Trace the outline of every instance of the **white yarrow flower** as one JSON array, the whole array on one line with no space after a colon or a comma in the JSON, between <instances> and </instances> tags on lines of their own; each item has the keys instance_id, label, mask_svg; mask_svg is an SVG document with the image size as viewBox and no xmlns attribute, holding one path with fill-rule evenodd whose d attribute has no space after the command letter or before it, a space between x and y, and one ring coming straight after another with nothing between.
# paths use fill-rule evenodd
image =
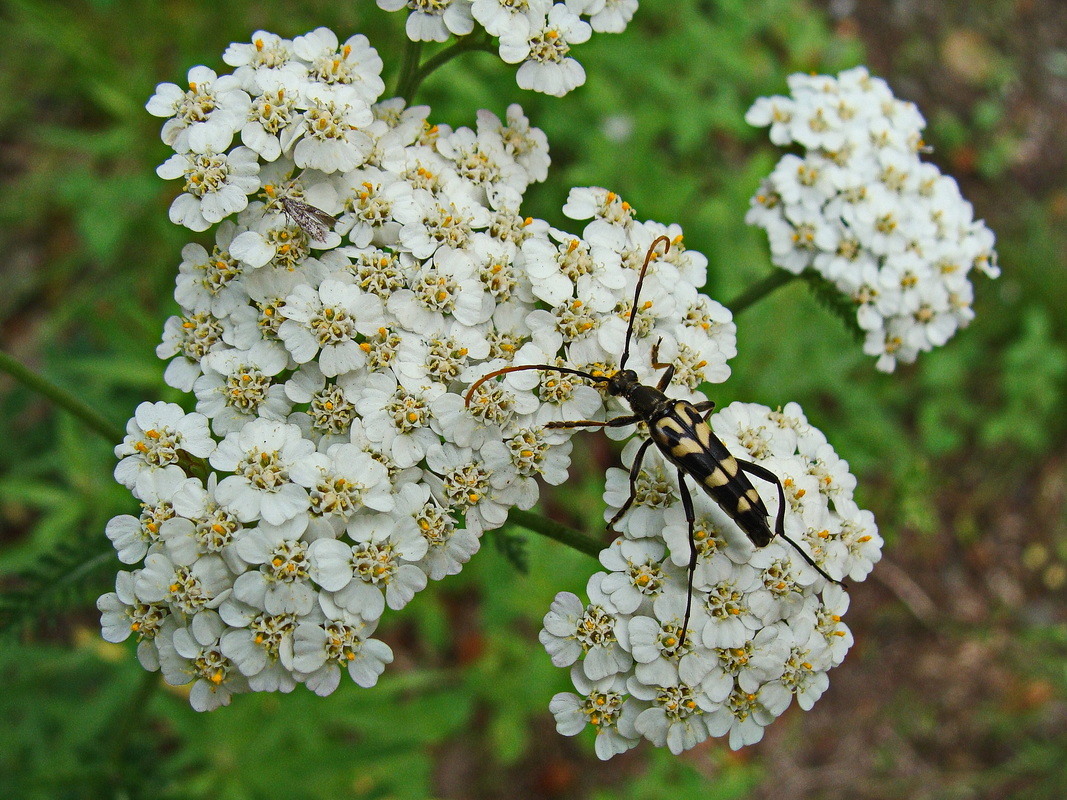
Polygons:
<instances>
[{"instance_id":1,"label":"white yarrow flower","mask_svg":"<svg viewBox=\"0 0 1067 800\"><path fill-rule=\"evenodd\" d=\"M585 42L591 37L592 29L565 5L557 3L549 11L547 15L531 26L527 34L517 29L507 31L500 36L500 57L508 63L522 63L516 75L519 87L561 97L585 82L585 72L579 63L569 56L571 46Z\"/></svg>"},{"instance_id":2,"label":"white yarrow flower","mask_svg":"<svg viewBox=\"0 0 1067 800\"><path fill-rule=\"evenodd\" d=\"M239 147L227 153L203 152L177 153L157 168L157 174L164 179L184 178L183 192L175 199L170 208L170 221L197 231L202 231L228 216L244 209L248 202L247 196L259 189L257 153L249 148Z\"/></svg>"},{"instance_id":3,"label":"white yarrow flower","mask_svg":"<svg viewBox=\"0 0 1067 800\"><path fill-rule=\"evenodd\" d=\"M385 11L395 11L406 7L412 10L406 21L406 30L409 40L445 42L451 35L462 36L470 33L473 28L473 19L471 15L471 0L377 0L377 5Z\"/></svg>"},{"instance_id":4,"label":"white yarrow flower","mask_svg":"<svg viewBox=\"0 0 1067 800\"><path fill-rule=\"evenodd\" d=\"M258 519L278 525L303 513L310 503L306 489L290 481L289 474L298 461L314 452L314 444L303 438L297 426L263 418L248 422L242 429L227 435L210 458L211 466L224 472L235 473L219 482L215 497L244 523Z\"/></svg>"},{"instance_id":5,"label":"white yarrow flower","mask_svg":"<svg viewBox=\"0 0 1067 800\"><path fill-rule=\"evenodd\" d=\"M966 275L973 270L994 277L998 276L993 234L982 222L973 220L973 209L962 197L954 180L920 159L924 121L912 104L895 99L886 84L859 67L834 76L791 76L791 97L758 98L745 117L751 125L770 127L770 141L781 146L798 143L807 153L785 155L753 199L746 221L767 231L773 264L796 274L812 269L854 301L858 325L866 334L864 352L877 358L877 369L887 372L946 342L972 319L973 289Z\"/></svg>"}]
</instances>

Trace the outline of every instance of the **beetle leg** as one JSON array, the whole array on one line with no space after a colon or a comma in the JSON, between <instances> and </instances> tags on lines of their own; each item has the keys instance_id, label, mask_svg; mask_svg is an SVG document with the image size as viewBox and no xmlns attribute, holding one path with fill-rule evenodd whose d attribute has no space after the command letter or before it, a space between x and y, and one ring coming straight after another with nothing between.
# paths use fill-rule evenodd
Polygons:
<instances>
[{"instance_id":1,"label":"beetle leg","mask_svg":"<svg viewBox=\"0 0 1067 800\"><path fill-rule=\"evenodd\" d=\"M661 363L658 359L659 348L662 342L662 338L660 338L654 345L651 352L651 366L656 369L662 369L671 366L667 363Z\"/></svg>"},{"instance_id":2,"label":"beetle leg","mask_svg":"<svg viewBox=\"0 0 1067 800\"><path fill-rule=\"evenodd\" d=\"M636 497L636 481L639 475L643 459L647 451L653 442L653 439L646 439L635 456L633 464L631 468L629 479L630 494L624 504L608 523L607 528L611 533L618 533L613 529L615 524L625 513L632 505Z\"/></svg>"},{"instance_id":3,"label":"beetle leg","mask_svg":"<svg viewBox=\"0 0 1067 800\"><path fill-rule=\"evenodd\" d=\"M694 536L695 514L692 498L684 479L685 475L681 469L678 469L678 481L683 507L688 525L690 552L690 560L687 570L687 593L686 608L678 645L674 652L681 653L687 637L693 596L694 577L698 559L698 555Z\"/></svg>"},{"instance_id":4,"label":"beetle leg","mask_svg":"<svg viewBox=\"0 0 1067 800\"><path fill-rule=\"evenodd\" d=\"M675 368L673 364L659 365L653 365L658 368L661 366L666 366L666 370L661 377L657 385L657 389L661 392L664 392L669 385L675 374Z\"/></svg>"},{"instance_id":5,"label":"beetle leg","mask_svg":"<svg viewBox=\"0 0 1067 800\"><path fill-rule=\"evenodd\" d=\"M804 549L786 535L784 530L785 500L784 487L779 477L766 468L751 462L738 459L737 462L741 470L755 477L777 486L779 497L779 506L775 526L775 533L792 546L802 557L809 564L823 577L831 583L843 586L842 582L833 578L822 569Z\"/></svg>"},{"instance_id":6,"label":"beetle leg","mask_svg":"<svg viewBox=\"0 0 1067 800\"><path fill-rule=\"evenodd\" d=\"M635 414L616 417L610 420L606 424L607 427L624 427L631 424L635 424L642 421L642 416Z\"/></svg>"},{"instance_id":7,"label":"beetle leg","mask_svg":"<svg viewBox=\"0 0 1067 800\"><path fill-rule=\"evenodd\" d=\"M625 415L605 421L579 420L571 421L557 421L548 423L543 427L551 429L562 429L580 427L623 427L630 424L635 424L641 421L641 417L637 415Z\"/></svg>"},{"instance_id":8,"label":"beetle leg","mask_svg":"<svg viewBox=\"0 0 1067 800\"><path fill-rule=\"evenodd\" d=\"M708 424L711 413L715 407L714 401L706 400L694 404L694 408L699 412L706 412L704 418L704 422Z\"/></svg>"},{"instance_id":9,"label":"beetle leg","mask_svg":"<svg viewBox=\"0 0 1067 800\"><path fill-rule=\"evenodd\" d=\"M779 496L779 505L776 519L775 530L777 535L785 537L784 530L785 501L784 488L778 476L771 471L755 463L737 459L738 464L741 470L776 486Z\"/></svg>"}]
</instances>

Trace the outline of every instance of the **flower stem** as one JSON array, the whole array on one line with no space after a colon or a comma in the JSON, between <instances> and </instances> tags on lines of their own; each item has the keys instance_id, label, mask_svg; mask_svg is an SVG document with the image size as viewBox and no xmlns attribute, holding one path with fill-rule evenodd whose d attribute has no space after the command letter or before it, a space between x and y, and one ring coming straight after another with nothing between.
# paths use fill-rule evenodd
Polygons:
<instances>
[{"instance_id":1,"label":"flower stem","mask_svg":"<svg viewBox=\"0 0 1067 800\"><path fill-rule=\"evenodd\" d=\"M731 302L725 304L735 316L781 287L788 284L800 276L782 269L777 269L770 274L747 289Z\"/></svg>"},{"instance_id":2,"label":"flower stem","mask_svg":"<svg viewBox=\"0 0 1067 800\"><path fill-rule=\"evenodd\" d=\"M91 429L113 442L121 442L126 432L118 427L73 393L51 382L34 372L5 352L0 351L0 371L5 372L30 389L42 395L83 422Z\"/></svg>"},{"instance_id":3,"label":"flower stem","mask_svg":"<svg viewBox=\"0 0 1067 800\"><path fill-rule=\"evenodd\" d=\"M127 765L131 749L136 747L135 738L141 733L146 712L153 696L158 690L161 678L157 672L147 671L141 677L137 689L132 695L129 702L117 714L109 727L111 743L107 767L115 786L121 785L122 776L128 772Z\"/></svg>"},{"instance_id":4,"label":"flower stem","mask_svg":"<svg viewBox=\"0 0 1067 800\"><path fill-rule=\"evenodd\" d=\"M418 61L421 53L421 42L410 42L405 52L404 63L398 83L396 94L410 104L421 83L435 70L462 53L480 50L493 53L492 38L486 34L479 35L474 34L459 38L455 43L439 52L420 65Z\"/></svg>"},{"instance_id":5,"label":"flower stem","mask_svg":"<svg viewBox=\"0 0 1067 800\"><path fill-rule=\"evenodd\" d=\"M422 42L408 40L404 53L402 66L398 78L395 96L402 97L405 101L406 105L410 105L417 84L412 85L419 66L422 48Z\"/></svg>"},{"instance_id":6,"label":"flower stem","mask_svg":"<svg viewBox=\"0 0 1067 800\"><path fill-rule=\"evenodd\" d=\"M598 558L600 553L604 548L603 544L577 530L534 513L516 508L512 508L508 515L508 521L536 533L555 540L585 554Z\"/></svg>"}]
</instances>

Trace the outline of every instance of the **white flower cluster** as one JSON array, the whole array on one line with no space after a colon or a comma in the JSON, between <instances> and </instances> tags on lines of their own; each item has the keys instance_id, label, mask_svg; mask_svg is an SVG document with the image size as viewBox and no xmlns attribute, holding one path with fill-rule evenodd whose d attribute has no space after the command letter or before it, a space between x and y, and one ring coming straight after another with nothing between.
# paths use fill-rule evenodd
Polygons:
<instances>
[{"instance_id":1,"label":"white flower cluster","mask_svg":"<svg viewBox=\"0 0 1067 800\"><path fill-rule=\"evenodd\" d=\"M810 268L840 288L856 305L858 325L867 333L863 352L878 358L877 369L887 372L944 343L973 318L973 288L968 277L973 268L989 277L998 277L993 234L981 220L974 220L972 205L962 198L956 181L920 159L924 121L914 104L895 99L886 83L858 67L833 76L790 75L791 97L759 98L745 116L752 126L769 126L770 141L780 146L801 145L804 155L784 155L753 199L746 221L767 230L774 264L796 274Z\"/></svg>"},{"instance_id":2,"label":"white flower cluster","mask_svg":"<svg viewBox=\"0 0 1067 800\"><path fill-rule=\"evenodd\" d=\"M649 269L629 362L651 376L651 348L677 365L680 385L693 396L700 382L725 380L736 346L730 312L696 290L705 280L706 258L684 248L678 228L634 221L631 206L604 189L574 189L564 212L588 223L579 237L518 213L524 189L548 174L547 141L513 105L504 120L480 111L476 130L431 125L426 108L379 100L381 60L361 35L342 43L322 28L290 41L263 31L225 51L234 74L219 77L203 66L190 70L188 90L162 83L147 107L159 117L186 182L170 216L196 231L220 220L212 250L191 243L183 249L175 295L182 313L167 321L158 356L169 360L164 379L197 399L194 414L168 403L142 404L129 424L115 476L140 500L141 514L115 517L106 528L122 562L136 567L119 573L115 591L99 598L104 638L117 642L136 636L140 661L174 684L194 683L190 700L196 709L214 709L242 691L291 691L298 682L325 696L339 685L343 667L359 686L372 686L393 656L388 646L371 637L385 608L400 609L431 580L457 573L477 549L482 532L502 525L510 508L530 509L538 499L537 477L556 485L566 480L572 430L545 429L549 421L604 416L601 392L571 377L522 372L483 384L467 408L463 394L476 380L506 365L543 363L604 372L618 363L639 269L651 241L666 233L674 243Z\"/></svg>"},{"instance_id":3,"label":"white flower cluster","mask_svg":"<svg viewBox=\"0 0 1067 800\"><path fill-rule=\"evenodd\" d=\"M801 708L808 711L828 686L827 671L841 662L853 639L842 619L850 600L842 587L826 582L790 545L777 538L765 547L756 549L738 526L706 495L692 487L695 515L693 543L699 556L694 577L691 618L682 636L691 548L689 529L677 486L675 469L653 448L646 455L635 486L636 503L616 525L624 532L599 557L606 570L588 580L588 605L569 592L559 593L546 617L540 638L557 666L569 667L577 693L558 693L550 703L560 733L573 736L589 724L596 730L596 752L602 760L634 747L643 737L678 754L713 736L727 735L732 749L760 741L765 727L786 710L795 694ZM783 482L786 500L785 531L831 576L861 581L880 558L882 543L871 512L859 509L851 497L856 481L821 433L807 422L796 403L774 412L763 406L735 403L711 417L713 430L731 452L773 471ZM630 496L628 469L610 471L604 496L609 519ZM756 481L774 520L779 495L771 485ZM628 442L623 461L630 465L641 440Z\"/></svg>"},{"instance_id":4,"label":"white flower cluster","mask_svg":"<svg viewBox=\"0 0 1067 800\"><path fill-rule=\"evenodd\" d=\"M622 33L638 8L638 0L567 0L553 4L551 0L377 0L377 5L387 11L411 9L405 25L410 40L444 42L452 36L462 37L471 34L477 22L490 36L499 38L499 57L508 64L520 64L516 80L521 88L560 97L585 83L585 70L570 54L571 46L588 41L593 32Z\"/></svg>"}]
</instances>

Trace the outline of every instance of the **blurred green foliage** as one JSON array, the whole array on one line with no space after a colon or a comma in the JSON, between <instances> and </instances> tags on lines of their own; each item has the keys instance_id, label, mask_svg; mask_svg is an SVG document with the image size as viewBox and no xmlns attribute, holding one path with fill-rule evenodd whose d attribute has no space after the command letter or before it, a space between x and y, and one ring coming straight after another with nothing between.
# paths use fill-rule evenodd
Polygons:
<instances>
[{"instance_id":1,"label":"blurred green foliage","mask_svg":"<svg viewBox=\"0 0 1067 800\"><path fill-rule=\"evenodd\" d=\"M535 642L541 619L558 590L582 591L594 562L535 536L525 543L526 575L508 563L517 543L485 548L460 575L434 586L388 623L385 633L400 655L376 688L364 691L347 682L327 701L300 689L288 696L241 696L227 709L202 716L191 711L183 694L142 673L130 647L99 641L94 597L110 589L118 565L102 532L107 519L135 507L128 493L113 483L111 446L21 387L3 383L0 417L5 456L0 474L0 618L8 632L1 654L0 796L15 798L146 797L541 797L741 798L759 784L759 765L712 755L695 764L646 747L607 766L594 760L590 739L563 740L554 733L546 702L569 684ZM3 0L0 13L7 35L0 77L0 221L3 347L120 424L142 400L189 401L162 384L163 365L154 356L187 232L168 223L166 210L176 190L153 175L168 153L144 104L159 81L179 81L193 64L224 70L221 51L259 27L291 37L320 25L367 35L385 59L387 86L394 82L404 44L403 15L381 13L371 1L298 3ZM1063 449L1067 356L1064 212L1050 198L995 188L979 208L999 235L1004 278L977 286L977 321L947 346L892 376L878 375L843 327L796 281L739 318L739 350L732 380L715 390L715 401L800 402L860 477L859 501L875 511L890 546L904 529L934 534L950 516L965 540L991 504L1025 487L1033 469ZM789 0L644 0L633 24L620 36L598 35L574 52L589 76L584 87L561 100L519 91L511 68L489 53L469 54L431 76L419 93L441 123L472 125L481 106L499 113L516 101L549 136L554 161L550 179L527 193L527 212L568 228L560 210L571 186L601 185L622 193L644 218L683 224L689 244L710 257L709 294L727 302L770 271L765 238L742 223L749 197L778 156L742 118L755 96L784 92L786 74L797 71L834 72L864 61L863 48L808 3ZM1015 65L998 57L968 117L948 109L931 114L930 142L948 155L979 141L977 176L1002 181L1017 145L998 89L1013 78ZM1012 771L1062 778L1063 733L1036 739L983 778L998 786ZM600 486L577 478L546 501L571 524L599 532ZM1050 652L1062 656L1066 644L1035 622ZM1067 537L1062 517L1045 530L1058 543ZM1056 697L1067 695L1063 670L1050 679ZM575 476L597 473L580 464L590 453L576 452ZM1003 712L1003 739L1011 738L1013 716ZM920 62L931 54L919 48L904 52Z\"/></svg>"}]
</instances>

